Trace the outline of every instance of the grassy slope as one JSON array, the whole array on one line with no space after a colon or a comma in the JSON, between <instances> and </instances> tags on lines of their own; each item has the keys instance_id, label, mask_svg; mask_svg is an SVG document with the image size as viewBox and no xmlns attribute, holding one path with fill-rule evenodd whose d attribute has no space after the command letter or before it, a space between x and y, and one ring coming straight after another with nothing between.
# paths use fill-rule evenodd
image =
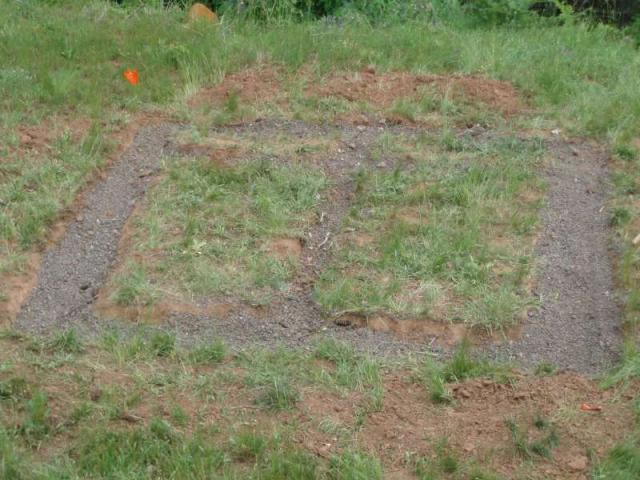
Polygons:
<instances>
[{"instance_id":1,"label":"grassy slope","mask_svg":"<svg viewBox=\"0 0 640 480\"><path fill-rule=\"evenodd\" d=\"M357 69L372 62L382 69L401 69L419 72L477 72L514 82L545 115L538 120L542 126L559 126L569 133L591 135L611 141L620 156L617 207L629 212L621 215L620 232L627 241L637 234L638 190L634 177L640 166L633 142L640 126L640 96L636 95L640 69L640 56L632 43L607 27L589 27L569 22L562 26L536 25L516 30L503 29L471 30L421 22L373 27L364 23L336 27L319 23L289 24L265 27L248 24L229 24L218 28L184 27L181 12L150 9L131 11L120 10L102 2L59 2L49 5L33 1L0 3L0 134L3 138L0 167L2 268L15 268L9 261L44 236L44 228L68 202L98 161L91 137L68 146L68 135L61 134L61 149L27 162L15 152L20 140L19 126L39 122L53 114L70 117L84 116L99 124L111 125L128 118L129 113L155 105L179 104L200 84L218 81L225 73L261 62L276 62L294 70L310 64L320 74L335 69ZM621 284L632 294L628 307L630 320L638 316L637 290L639 265L638 250L630 247L622 257ZM10 434L3 431L0 437L1 464L6 478L31 478ZM636 478L638 453L627 446L615 451L602 468L623 473L597 478ZM35 394L16 411L27 420L27 436L42 436L42 400ZM11 195L10 191L22 191L32 178L48 195L46 215L39 206L40 195ZM126 66L139 68L143 84L135 90L122 81L121 72ZM145 453L150 458L168 457L168 462L186 460L173 450L167 456L166 442ZM637 356L630 356L621 377L637 376ZM161 425L154 427L153 438L167 438ZM96 468L100 459L93 459L97 463L76 466L79 476L84 468ZM65 189L49 188L62 180L67 182ZM3 359L1 372L8 367ZM42 473L58 479L55 473ZM139 466L140 458L130 461Z\"/></svg>"}]
</instances>

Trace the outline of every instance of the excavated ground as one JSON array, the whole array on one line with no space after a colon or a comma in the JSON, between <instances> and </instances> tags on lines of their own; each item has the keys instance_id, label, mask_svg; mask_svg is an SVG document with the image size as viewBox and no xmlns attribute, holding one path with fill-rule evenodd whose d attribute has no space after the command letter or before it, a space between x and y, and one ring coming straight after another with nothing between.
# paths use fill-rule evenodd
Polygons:
<instances>
[{"instance_id":1,"label":"excavated ground","mask_svg":"<svg viewBox=\"0 0 640 480\"><path fill-rule=\"evenodd\" d=\"M537 250L539 268L537 286L540 306L530 312L519 339L504 344L486 347L494 355L518 360L527 367L545 361L560 367L590 373L602 370L615 360L620 342L620 309L615 300L612 267L608 249L608 223L604 205L608 192L606 157L602 151L585 143L570 143L558 139L548 142L554 161L544 174L548 184L548 204L542 215L542 231ZM301 138L326 134L329 128L339 131L344 148L320 161L320 166L331 180L333 185L319 222L312 227L302 248L300 271L292 289L260 310L235 302L224 315L173 312L161 327L173 330L181 341L188 343L208 337L222 337L234 347L287 345L304 346L321 335L336 336L372 353L387 354L426 350L444 352L427 337L418 342L396 337L392 333L341 327L327 320L311 296L313 282L331 257L332 238L338 231L354 195L353 174L358 168L392 168L394 159L373 160L371 150L382 133L413 135L420 132L414 128L396 126L312 125L297 121L260 121L224 128L260 136L282 133ZM96 297L118 259L118 245L128 218L160 167L162 156L175 151L172 140L179 127L169 124L142 128L133 143L108 173L85 197L85 204L60 241L45 254L36 286L16 319L17 327L39 333L72 326L89 335L95 335L107 328L134 328L131 324L99 318L92 307Z\"/></svg>"}]
</instances>

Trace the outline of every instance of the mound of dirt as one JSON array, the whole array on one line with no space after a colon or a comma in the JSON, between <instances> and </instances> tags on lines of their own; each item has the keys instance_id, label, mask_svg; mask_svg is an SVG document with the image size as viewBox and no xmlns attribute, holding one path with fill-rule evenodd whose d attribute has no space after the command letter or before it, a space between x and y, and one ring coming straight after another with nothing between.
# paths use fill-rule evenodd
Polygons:
<instances>
[{"instance_id":1,"label":"mound of dirt","mask_svg":"<svg viewBox=\"0 0 640 480\"><path fill-rule=\"evenodd\" d=\"M323 85L310 87L308 94L313 95L341 97L350 101L365 101L380 107L387 108L400 98L416 98L423 87L434 87L441 95L447 93L454 97L462 97L485 104L489 108L496 110L505 115L512 115L522 111L523 107L520 97L513 85L508 82L490 79L479 75L417 75L404 72L391 72L379 74L372 69L368 69L358 73L337 73L329 77Z\"/></svg>"}]
</instances>

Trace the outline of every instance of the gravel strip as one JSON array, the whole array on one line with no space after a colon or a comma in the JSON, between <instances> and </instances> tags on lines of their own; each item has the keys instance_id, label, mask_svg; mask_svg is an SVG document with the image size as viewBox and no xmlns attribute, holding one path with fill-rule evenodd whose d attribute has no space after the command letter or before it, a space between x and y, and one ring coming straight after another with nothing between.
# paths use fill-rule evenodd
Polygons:
<instances>
[{"instance_id":1,"label":"gravel strip","mask_svg":"<svg viewBox=\"0 0 640 480\"><path fill-rule=\"evenodd\" d=\"M78 324L87 327L87 321L92 320L91 305L116 260L119 241L126 221L134 207L136 200L143 195L160 166L160 162L176 130L175 126L166 124L141 129L132 143L115 166L111 168L106 179L100 182L86 195L81 212L69 226L60 242L45 254L41 266L37 285L26 302L16 320L16 327L41 333Z\"/></svg>"}]
</instances>

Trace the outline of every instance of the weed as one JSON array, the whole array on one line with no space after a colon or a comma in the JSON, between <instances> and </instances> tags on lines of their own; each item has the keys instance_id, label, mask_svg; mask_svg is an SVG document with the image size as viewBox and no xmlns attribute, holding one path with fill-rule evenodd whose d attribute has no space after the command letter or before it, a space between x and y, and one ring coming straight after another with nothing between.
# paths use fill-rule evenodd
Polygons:
<instances>
[{"instance_id":1,"label":"weed","mask_svg":"<svg viewBox=\"0 0 640 480\"><path fill-rule=\"evenodd\" d=\"M153 476L159 478L175 478L179 476L186 478L203 478L214 476L224 462L224 454L209 443L196 436L190 439L183 438L162 421L154 420L149 427L120 432L107 431L101 428L86 431L82 442L72 453L78 473L82 476L99 476L103 478L141 478L149 476L149 468L153 471Z\"/></svg>"},{"instance_id":2,"label":"weed","mask_svg":"<svg viewBox=\"0 0 640 480\"><path fill-rule=\"evenodd\" d=\"M362 453L354 451L345 451L342 455L331 458L329 473L329 478L334 480L383 479L383 471L379 461Z\"/></svg>"},{"instance_id":3,"label":"weed","mask_svg":"<svg viewBox=\"0 0 640 480\"><path fill-rule=\"evenodd\" d=\"M171 409L170 414L171 418L174 424L181 427L185 427L188 424L189 418L187 414L182 407L176 405Z\"/></svg>"},{"instance_id":4,"label":"weed","mask_svg":"<svg viewBox=\"0 0 640 480\"><path fill-rule=\"evenodd\" d=\"M190 361L195 364L216 364L223 361L227 351L225 343L219 339L210 343L201 345L194 348L189 354Z\"/></svg>"},{"instance_id":5,"label":"weed","mask_svg":"<svg viewBox=\"0 0 640 480\"><path fill-rule=\"evenodd\" d=\"M327 380L329 383L339 387L344 387L352 389L357 388L359 389L370 388L377 392L372 395L378 399L373 402L379 404L383 393L380 388L381 384L380 367L378 362L373 359L356 354L352 346L332 339L323 339L316 347L314 357L330 361L335 364L335 370L331 371L322 370L322 378Z\"/></svg>"},{"instance_id":6,"label":"weed","mask_svg":"<svg viewBox=\"0 0 640 480\"><path fill-rule=\"evenodd\" d=\"M30 389L29 385L25 379L21 377L14 377L7 380L0 381L0 401L9 400L7 401L17 402L29 397Z\"/></svg>"},{"instance_id":7,"label":"weed","mask_svg":"<svg viewBox=\"0 0 640 480\"><path fill-rule=\"evenodd\" d=\"M329 313L350 312L366 315L378 314L411 318L426 316L444 321L457 320L491 329L512 325L530 301L523 286L532 265L529 235L536 224L538 204L535 195L522 196L523 191L537 191L539 187L532 167L540 157L542 149L537 141L524 142L507 138L480 145L473 141L463 142L464 155L442 152L437 155L422 155L412 140L403 140L400 146L386 145L384 155L395 156L403 149L411 150L417 158L411 169L398 167L390 171L361 170L354 176L358 195L352 212L345 222L344 229L372 239L366 242L357 241L358 235L347 236L333 263L321 275L315 290L316 299ZM506 245L494 246L496 236L504 237ZM440 308L448 303L461 305L453 308ZM497 264L506 268L501 275L496 268Z\"/></svg>"},{"instance_id":8,"label":"weed","mask_svg":"<svg viewBox=\"0 0 640 480\"><path fill-rule=\"evenodd\" d=\"M542 430L548 427L549 423L547 419L542 416L538 415L536 415L533 422L535 427L540 430Z\"/></svg>"},{"instance_id":9,"label":"weed","mask_svg":"<svg viewBox=\"0 0 640 480\"><path fill-rule=\"evenodd\" d=\"M432 359L427 359L422 368L420 374L420 380L426 388L432 401L439 404L452 402L453 398L451 391L447 388L445 379L441 373L440 367Z\"/></svg>"},{"instance_id":10,"label":"weed","mask_svg":"<svg viewBox=\"0 0 640 480\"><path fill-rule=\"evenodd\" d=\"M152 305L155 301L157 297L157 293L148 278L146 271L143 266L138 263L130 263L127 268L127 272L117 276L115 280L116 289L112 297L118 305L127 306L135 305L148 306Z\"/></svg>"},{"instance_id":11,"label":"weed","mask_svg":"<svg viewBox=\"0 0 640 480\"><path fill-rule=\"evenodd\" d=\"M24 464L22 459L15 449L16 445L15 439L11 437L4 428L0 428L0 478L8 480L20 480L28 478L28 471Z\"/></svg>"},{"instance_id":12,"label":"weed","mask_svg":"<svg viewBox=\"0 0 640 480\"><path fill-rule=\"evenodd\" d=\"M605 459L595 470L593 476L593 480L603 480L607 479L624 480L636 478L640 478L640 448L635 440L629 440L625 442L617 445L610 450Z\"/></svg>"},{"instance_id":13,"label":"weed","mask_svg":"<svg viewBox=\"0 0 640 480\"><path fill-rule=\"evenodd\" d=\"M261 480L277 480L284 479L315 480L318 478L318 463L316 459L308 454L297 451L292 448L285 448L272 452L259 467L255 470L254 478Z\"/></svg>"},{"instance_id":14,"label":"weed","mask_svg":"<svg viewBox=\"0 0 640 480\"><path fill-rule=\"evenodd\" d=\"M535 375L540 376L547 376L555 374L556 368L552 363L548 362L542 362L538 364L537 364L534 371Z\"/></svg>"},{"instance_id":15,"label":"weed","mask_svg":"<svg viewBox=\"0 0 640 480\"><path fill-rule=\"evenodd\" d=\"M149 193L149 209L140 220L134 234L139 239L134 250L141 253L149 249L162 252L162 264L146 270L137 264L129 264L123 273L115 279L115 301L124 304L148 305L154 302L160 291L170 291L180 297L190 298L194 295L224 294L241 298L252 304L266 304L274 294L286 289L297 268L296 258L280 258L272 253L271 245L277 238L298 238L315 210L326 182L323 174L317 169L299 165L287 166L264 158L232 168L218 167L207 159L195 161L176 160L168 162L168 176ZM178 229L183 235L174 235Z\"/></svg>"},{"instance_id":16,"label":"weed","mask_svg":"<svg viewBox=\"0 0 640 480\"><path fill-rule=\"evenodd\" d=\"M230 445L232 454L235 459L239 461L256 461L265 451L267 444L266 439L256 433L250 432L242 432L230 439Z\"/></svg>"},{"instance_id":17,"label":"weed","mask_svg":"<svg viewBox=\"0 0 640 480\"><path fill-rule=\"evenodd\" d=\"M518 454L524 458L531 459L538 456L550 459L552 455L551 450L559 444L559 439L555 430L552 426L537 427L548 432L542 437L533 441L529 441L526 434L522 432L517 423L513 419L509 419L504 422L511 433L515 449Z\"/></svg>"},{"instance_id":18,"label":"weed","mask_svg":"<svg viewBox=\"0 0 640 480\"><path fill-rule=\"evenodd\" d=\"M615 367L611 373L604 378L602 384L604 388L609 388L620 383L626 383L632 380L632 379L640 377L640 353L633 341L627 341L624 346L624 352L622 360L619 365Z\"/></svg>"},{"instance_id":19,"label":"weed","mask_svg":"<svg viewBox=\"0 0 640 480\"><path fill-rule=\"evenodd\" d=\"M282 410L292 408L298 401L300 396L298 391L289 379L281 377L273 377L270 383L264 387L262 394L257 398L256 402L260 405L272 410Z\"/></svg>"},{"instance_id":20,"label":"weed","mask_svg":"<svg viewBox=\"0 0 640 480\"><path fill-rule=\"evenodd\" d=\"M47 343L47 348L52 351L63 353L83 353L84 348L75 330L73 328L59 333L48 342Z\"/></svg>"},{"instance_id":21,"label":"weed","mask_svg":"<svg viewBox=\"0 0 640 480\"><path fill-rule=\"evenodd\" d=\"M47 395L41 391L36 391L26 405L24 417L20 430L27 440L33 444L43 439L50 432L49 417L50 413Z\"/></svg>"},{"instance_id":22,"label":"weed","mask_svg":"<svg viewBox=\"0 0 640 480\"><path fill-rule=\"evenodd\" d=\"M427 356L417 372L417 381L424 385L432 401L436 403L450 403L453 399L452 392L447 388L447 383L458 382L471 378L480 377L491 377L503 382L507 381L512 373L508 366L473 357L471 353L471 343L467 340L463 340L457 347L451 359L444 363L438 363Z\"/></svg>"},{"instance_id":23,"label":"weed","mask_svg":"<svg viewBox=\"0 0 640 480\"><path fill-rule=\"evenodd\" d=\"M174 335L167 332L158 332L151 337L149 347L151 352L155 355L159 357L167 357L171 355L175 352L176 344L176 340Z\"/></svg>"}]
</instances>

